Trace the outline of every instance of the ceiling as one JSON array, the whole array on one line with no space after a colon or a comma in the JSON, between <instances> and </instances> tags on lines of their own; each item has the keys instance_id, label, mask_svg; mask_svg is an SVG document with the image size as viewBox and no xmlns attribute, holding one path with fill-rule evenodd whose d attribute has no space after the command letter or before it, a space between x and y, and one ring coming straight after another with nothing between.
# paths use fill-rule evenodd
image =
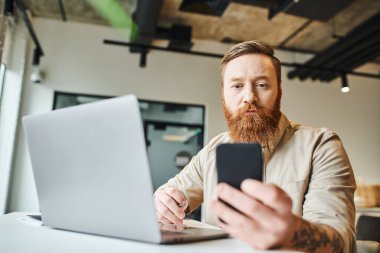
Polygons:
<instances>
[{"instance_id":1,"label":"ceiling","mask_svg":"<svg viewBox=\"0 0 380 253\"><path fill-rule=\"evenodd\" d=\"M306 52L316 53L316 57L322 54L330 48L348 39L349 35L360 26L366 27L374 24L380 28L380 23L365 24L370 19L380 15L380 0L374 0L300 0L296 3L288 0L202 0L137 0L120 0L123 7L129 13L135 12L134 19L138 26L145 26L148 36L137 42L141 43L150 44L159 34L157 27L169 27L175 24L180 26L178 31L188 27L186 31L191 33L190 38L212 40L223 42L236 42L255 39L264 41L276 48ZM104 25L109 25L92 7L86 0L62 0L66 16L68 21L73 21ZM59 4L59 0L23 0L27 8L31 10L32 16L62 20ZM380 63L380 50L376 49L366 61ZM272 19L268 20L269 6L273 9L277 7L279 11ZM378 36L379 30L373 30L373 36ZM346 71L353 70L347 67L342 67ZM218 13L210 16L213 10ZM200 13L209 11L208 15ZM318 66L325 67L321 62ZM179 9L188 9L183 12ZM337 66L328 66L333 69ZM218 4L217 8L211 8ZM284 8L279 8L285 4Z\"/></svg>"}]
</instances>

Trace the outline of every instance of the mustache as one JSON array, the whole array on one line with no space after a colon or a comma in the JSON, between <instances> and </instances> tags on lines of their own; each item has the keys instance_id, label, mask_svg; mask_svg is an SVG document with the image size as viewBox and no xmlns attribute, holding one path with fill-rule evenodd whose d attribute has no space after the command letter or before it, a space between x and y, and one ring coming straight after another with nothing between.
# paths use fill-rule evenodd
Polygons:
<instances>
[{"instance_id":1,"label":"mustache","mask_svg":"<svg viewBox=\"0 0 380 253\"><path fill-rule=\"evenodd\" d=\"M258 103L253 103L251 104L246 104L238 110L239 115L240 114L243 114L249 111L252 111L253 110L257 112L262 111L263 111L264 107L257 104Z\"/></svg>"}]
</instances>

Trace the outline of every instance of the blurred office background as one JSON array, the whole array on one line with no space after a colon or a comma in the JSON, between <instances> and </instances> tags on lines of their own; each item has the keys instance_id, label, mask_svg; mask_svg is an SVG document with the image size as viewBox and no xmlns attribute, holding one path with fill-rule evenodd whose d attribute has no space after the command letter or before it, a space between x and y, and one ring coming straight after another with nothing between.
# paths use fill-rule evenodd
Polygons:
<instances>
[{"instance_id":1,"label":"blurred office background","mask_svg":"<svg viewBox=\"0 0 380 253\"><path fill-rule=\"evenodd\" d=\"M146 128L148 151L152 166L153 181L155 188L177 173L212 137L227 129L221 108L221 96L219 67L221 56L229 47L240 41L256 39L265 41L274 47L278 58L283 62L282 73L283 96L282 111L292 120L316 127L326 127L338 133L349 155L356 177L361 184L380 184L380 47L380 0L302 1L230 0L218 1L156 0L91 1L81 0L0 0L0 6L6 10L1 13L0 45L1 49L0 106L0 212L5 213L19 211L38 211L39 207L28 153L20 120L22 116L126 94L136 94L140 100L140 105ZM105 9L104 2L110 2L112 13Z\"/></svg>"}]
</instances>

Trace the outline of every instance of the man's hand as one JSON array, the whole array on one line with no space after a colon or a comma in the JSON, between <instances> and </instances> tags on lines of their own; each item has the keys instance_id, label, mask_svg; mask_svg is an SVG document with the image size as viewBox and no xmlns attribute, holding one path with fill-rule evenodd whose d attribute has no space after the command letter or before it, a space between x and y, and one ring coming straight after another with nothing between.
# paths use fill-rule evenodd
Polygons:
<instances>
[{"instance_id":1,"label":"man's hand","mask_svg":"<svg viewBox=\"0 0 380 253\"><path fill-rule=\"evenodd\" d=\"M220 201L214 201L212 204L218 217L226 223L220 222L222 228L233 236L245 242L256 249L268 249L277 247L310 252L342 252L343 246L343 240L340 234L333 228L325 224L311 223L291 213L292 202L289 196L280 188L273 184L263 183L252 179L248 179L242 182L240 191L226 184L222 183L218 185L218 197L233 207L232 208Z\"/></svg>"},{"instance_id":2,"label":"man's hand","mask_svg":"<svg viewBox=\"0 0 380 253\"><path fill-rule=\"evenodd\" d=\"M155 195L154 200L158 221L164 224L175 224L179 225L183 224L183 220L185 217L185 211L188 206L188 202L184 195L175 187L167 187L162 190L157 191Z\"/></svg>"},{"instance_id":3,"label":"man's hand","mask_svg":"<svg viewBox=\"0 0 380 253\"><path fill-rule=\"evenodd\" d=\"M217 191L218 197L236 209L232 208L220 201L214 201L213 206L218 217L226 223L220 222L222 228L233 236L243 241L257 249L269 249L275 247L286 245L291 240L295 230L297 218L291 213L292 202L289 196L280 188L272 184L263 183L252 179L244 180L241 186L242 192L224 183L219 183Z\"/></svg>"}]
</instances>

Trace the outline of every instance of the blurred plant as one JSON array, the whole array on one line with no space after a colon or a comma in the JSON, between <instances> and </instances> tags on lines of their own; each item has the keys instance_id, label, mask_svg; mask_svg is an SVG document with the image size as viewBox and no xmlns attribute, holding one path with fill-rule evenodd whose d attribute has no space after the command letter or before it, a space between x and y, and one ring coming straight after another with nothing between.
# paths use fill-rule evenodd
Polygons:
<instances>
[{"instance_id":1,"label":"blurred plant","mask_svg":"<svg viewBox=\"0 0 380 253\"><path fill-rule=\"evenodd\" d=\"M130 41L133 41L137 37L138 33L138 27L134 22L130 15L126 10L120 1L121 0L87 0L94 8L95 10L99 12L101 16L105 19L114 27L119 29L128 36Z\"/></svg>"}]
</instances>

